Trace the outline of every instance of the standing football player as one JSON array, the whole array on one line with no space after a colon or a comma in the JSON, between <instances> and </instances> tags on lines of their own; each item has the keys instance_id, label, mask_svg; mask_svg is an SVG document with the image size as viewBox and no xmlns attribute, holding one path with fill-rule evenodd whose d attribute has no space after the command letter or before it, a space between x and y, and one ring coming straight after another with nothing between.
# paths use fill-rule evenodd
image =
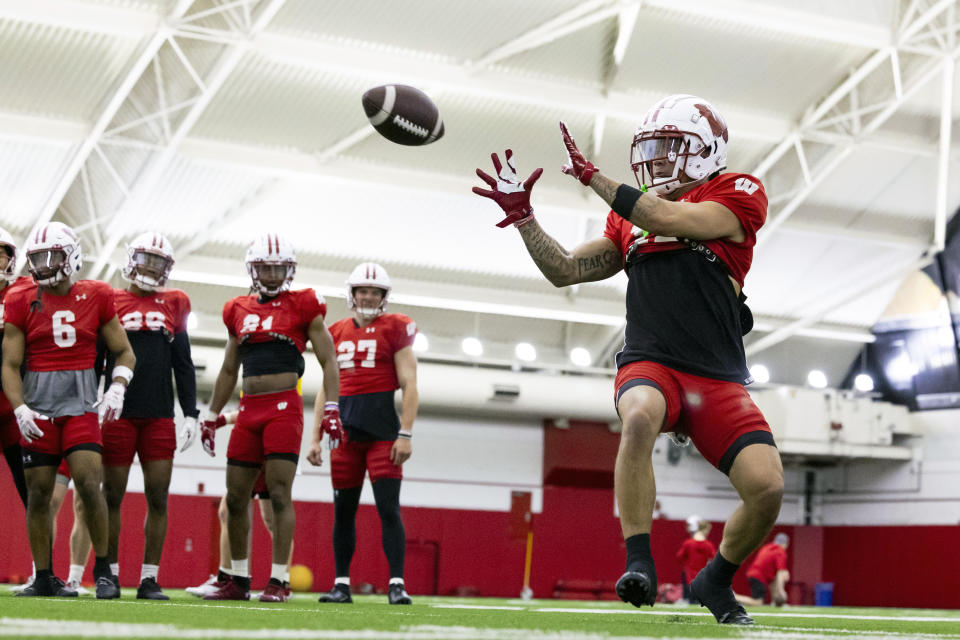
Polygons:
<instances>
[{"instance_id":1,"label":"standing football player","mask_svg":"<svg viewBox=\"0 0 960 640\"><path fill-rule=\"evenodd\" d=\"M165 288L174 260L173 250L168 240L159 233L147 232L137 236L127 247L127 262L120 272L129 283L127 289L115 291L117 314L136 355L138 365L128 389L120 418L103 426L103 489L107 505L109 524L108 554L113 575L119 575L118 565L121 510L131 465L136 454L143 472L147 513L144 525L145 544L137 599L168 600L157 582L160 560L167 527L167 499L177 441L174 421L173 380L184 419L181 429L182 453L192 444L198 433L195 373L187 330L190 300L182 290ZM116 362L107 354L105 372L108 380Z\"/></svg>"},{"instance_id":2,"label":"standing football player","mask_svg":"<svg viewBox=\"0 0 960 640\"><path fill-rule=\"evenodd\" d=\"M753 324L740 289L752 261L756 235L766 218L767 198L759 179L742 173L722 173L726 166L728 131L723 118L707 101L688 95L672 95L650 108L631 142L631 164L640 189L607 178L578 149L563 122L560 127L569 160L562 170L593 190L611 208L603 235L569 251L544 231L533 216L529 192L543 170L539 168L525 180L518 178L508 149L505 167L493 153L496 178L476 170L490 190L474 187L474 193L494 200L507 215L497 226L515 225L537 267L555 287L605 279L624 269L628 277L625 348L618 354L614 401L623 425L615 469L615 490L627 552L626 571L617 583L618 597L637 606L654 603L657 592L656 572L650 549L651 520L656 493L651 453L658 433L672 431L693 441L706 460L726 474L743 501L726 523L718 554L691 582L691 593L722 623L749 624L753 622L735 599L730 583L741 562L763 541L779 514L783 490L782 465L769 426L743 386L751 381L745 360L742 336Z\"/></svg>"},{"instance_id":3,"label":"standing football player","mask_svg":"<svg viewBox=\"0 0 960 640\"><path fill-rule=\"evenodd\" d=\"M102 445L100 427L119 417L136 358L117 317L113 289L104 282L86 280L70 281L83 265L79 239L72 229L59 222L50 222L36 231L26 252L29 270L34 282L14 289L6 296L2 370L2 383L15 413L20 431L28 496L27 513L28 535L36 569L35 583L18 596L76 596L76 592L65 588L64 583L53 574L50 563L51 528L50 501L60 460L65 457L79 497L83 500L87 526L95 551L96 598L105 599L120 597L117 580L109 569L106 503L100 490ZM97 378L94 368L99 337L116 359L112 380L99 402L99 416L97 410ZM26 370L21 380L21 366L26 358Z\"/></svg>"},{"instance_id":4,"label":"standing football player","mask_svg":"<svg viewBox=\"0 0 960 640\"><path fill-rule=\"evenodd\" d=\"M303 429L303 401L296 384L306 368L302 354L309 339L324 372L323 389L333 397L339 393L339 376L333 342L324 322L326 303L312 288L290 291L297 264L292 244L273 233L257 238L246 250L246 264L255 294L230 299L223 308L223 319L229 335L222 366L217 378L211 404L201 424L201 440L207 453L214 456L215 429L227 423L221 411L233 392L241 365L243 369L242 399L227 449L227 519L231 557L229 580L203 599L220 600L248 600L250 584L247 539L250 526L248 504L262 466L274 514L273 561L270 579L259 599L263 602L285 602L289 597L284 582L296 518L291 503L291 489L298 462ZM323 413L324 430L335 440L339 440L340 420L336 405Z\"/></svg>"},{"instance_id":5,"label":"standing football player","mask_svg":"<svg viewBox=\"0 0 960 640\"><path fill-rule=\"evenodd\" d=\"M367 262L356 266L347 281L347 303L355 316L335 322L330 328L337 348L341 383L339 400L345 432L341 446L331 452L331 476L334 492L335 517L333 536L336 575L333 589L320 597L319 602L352 603L349 576L356 540L355 522L365 475L369 473L382 530L382 545L390 570L388 600L390 604L411 604L404 583L405 537L399 502L403 464L411 455L412 428L418 409L418 394L416 382L416 358L412 347L417 331L415 323L404 314L384 314L392 284L385 269L375 263ZM322 425L317 422L308 461L316 465L322 464ZM321 390L317 395L315 407L335 408L339 403ZM402 412L398 420L393 396L398 387L402 392Z\"/></svg>"},{"instance_id":6,"label":"standing football player","mask_svg":"<svg viewBox=\"0 0 960 640\"><path fill-rule=\"evenodd\" d=\"M20 435L13 409L6 395L0 389L0 448L10 470L17 491L25 508L27 504L27 496L26 485L21 457ZM0 227L0 339L2 341L4 300L16 278L16 260L17 248L12 236L5 230ZM29 277L22 277L19 284L24 284L29 281Z\"/></svg>"}]
</instances>

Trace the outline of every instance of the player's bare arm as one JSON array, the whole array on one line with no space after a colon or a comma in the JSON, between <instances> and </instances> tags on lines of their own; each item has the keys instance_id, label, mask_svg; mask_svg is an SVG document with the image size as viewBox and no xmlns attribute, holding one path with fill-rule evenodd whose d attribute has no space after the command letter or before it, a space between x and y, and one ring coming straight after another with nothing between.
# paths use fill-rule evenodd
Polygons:
<instances>
[{"instance_id":1,"label":"player's bare arm","mask_svg":"<svg viewBox=\"0 0 960 640\"><path fill-rule=\"evenodd\" d=\"M321 409L324 405L326 396L322 387L317 392L315 396L314 411L314 420L313 435L310 448L306 457L308 461L315 466L322 466L322 418L323 414Z\"/></svg>"},{"instance_id":2,"label":"player's bare arm","mask_svg":"<svg viewBox=\"0 0 960 640\"><path fill-rule=\"evenodd\" d=\"M332 336L324 323L324 318L318 314L308 328L308 334L316 356L323 370L323 379L322 390L325 397L331 400L315 406L315 412L322 410L320 422L320 432L328 434L328 445L330 449L338 448L342 433L338 402L340 393L339 376L339 366L335 347ZM308 455L308 461L317 460L313 464L318 465L322 460L318 451L314 451L315 445L319 445L319 438L315 433L315 440L311 446L311 451Z\"/></svg>"},{"instance_id":3,"label":"player's bare arm","mask_svg":"<svg viewBox=\"0 0 960 640\"><path fill-rule=\"evenodd\" d=\"M629 221L636 226L654 235L702 240L725 238L741 243L745 238L745 232L738 218L729 208L716 202L708 201L694 203L670 201L648 193L637 199L631 211ZM611 207L622 183L614 181L597 171L592 177L589 186Z\"/></svg>"},{"instance_id":4,"label":"player's bare arm","mask_svg":"<svg viewBox=\"0 0 960 640\"><path fill-rule=\"evenodd\" d=\"M240 367L239 348L236 338L229 336L225 350L224 359L216 380L214 390L209 409L212 414L219 414L227 403L236 386Z\"/></svg>"},{"instance_id":5,"label":"player's bare arm","mask_svg":"<svg viewBox=\"0 0 960 640\"><path fill-rule=\"evenodd\" d=\"M417 360L412 348L408 346L394 353L394 361L398 382L402 397L400 422L402 435L395 440L390 455L391 461L397 465L401 465L409 459L412 453L412 430L418 409L419 399L417 384Z\"/></svg>"},{"instance_id":6,"label":"player's bare arm","mask_svg":"<svg viewBox=\"0 0 960 640\"><path fill-rule=\"evenodd\" d=\"M3 390L14 408L24 404L22 382L20 373L25 351L25 337L22 331L16 326L5 322L2 346L2 368L0 372Z\"/></svg>"},{"instance_id":7,"label":"player's bare arm","mask_svg":"<svg viewBox=\"0 0 960 640\"><path fill-rule=\"evenodd\" d=\"M116 360L115 368L120 367L127 367L132 372L136 363L136 358L126 332L115 315L109 322L101 327L99 333L107 348L114 356ZM125 386L130 382L125 376L115 376L112 382L119 382Z\"/></svg>"}]
</instances>

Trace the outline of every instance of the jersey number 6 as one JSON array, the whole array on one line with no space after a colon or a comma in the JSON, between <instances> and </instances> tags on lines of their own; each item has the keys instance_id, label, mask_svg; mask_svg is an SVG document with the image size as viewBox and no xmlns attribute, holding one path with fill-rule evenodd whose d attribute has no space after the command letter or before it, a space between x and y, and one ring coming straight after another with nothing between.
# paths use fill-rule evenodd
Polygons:
<instances>
[{"instance_id":1,"label":"jersey number 6","mask_svg":"<svg viewBox=\"0 0 960 640\"><path fill-rule=\"evenodd\" d=\"M52 326L54 343L59 347L66 348L73 346L76 342L76 329L69 323L75 320L74 312L67 310L56 311L52 316Z\"/></svg>"}]
</instances>

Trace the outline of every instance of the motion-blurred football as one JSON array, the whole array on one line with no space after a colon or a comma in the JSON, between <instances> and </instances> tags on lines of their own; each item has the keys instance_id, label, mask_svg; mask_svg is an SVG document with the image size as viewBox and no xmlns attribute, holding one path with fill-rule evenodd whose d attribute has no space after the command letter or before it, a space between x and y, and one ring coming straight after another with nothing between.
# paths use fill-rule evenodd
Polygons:
<instances>
[{"instance_id":1,"label":"motion-blurred football","mask_svg":"<svg viewBox=\"0 0 960 640\"><path fill-rule=\"evenodd\" d=\"M436 106L428 96L417 88L405 85L386 85L369 89L362 97L363 108L371 124L382 136L395 143L403 145L416 146L428 144L441 138L444 133L444 124Z\"/></svg>"}]
</instances>

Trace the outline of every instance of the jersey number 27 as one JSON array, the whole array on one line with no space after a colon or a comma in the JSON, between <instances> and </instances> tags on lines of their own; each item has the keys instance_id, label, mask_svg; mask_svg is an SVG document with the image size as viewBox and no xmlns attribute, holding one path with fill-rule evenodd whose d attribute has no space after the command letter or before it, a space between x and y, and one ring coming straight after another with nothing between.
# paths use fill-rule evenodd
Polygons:
<instances>
[{"instance_id":1,"label":"jersey number 27","mask_svg":"<svg viewBox=\"0 0 960 640\"><path fill-rule=\"evenodd\" d=\"M366 358L360 362L360 366L366 368L373 368L375 363L377 340L359 340L355 343L352 341L344 341L338 344L337 348L338 354L338 361L341 369L354 368L354 356L356 352L366 352Z\"/></svg>"}]
</instances>

